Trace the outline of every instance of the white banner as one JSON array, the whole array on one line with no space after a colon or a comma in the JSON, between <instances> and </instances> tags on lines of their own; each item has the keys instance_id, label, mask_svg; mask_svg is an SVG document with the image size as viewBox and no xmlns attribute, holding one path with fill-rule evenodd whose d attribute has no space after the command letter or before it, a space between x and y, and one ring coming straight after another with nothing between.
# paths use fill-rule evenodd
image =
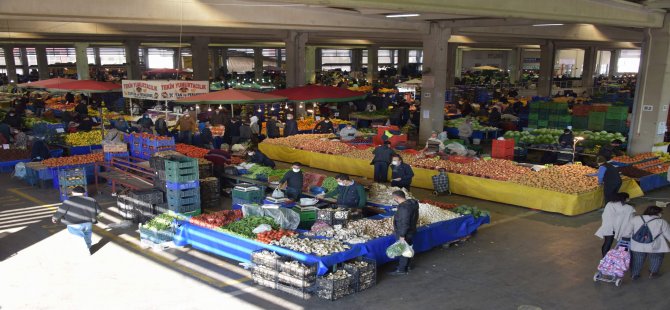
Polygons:
<instances>
[{"instance_id":1,"label":"white banner","mask_svg":"<svg viewBox=\"0 0 670 310\"><path fill-rule=\"evenodd\" d=\"M150 100L162 101L167 100L175 100L196 95L209 93L209 81L179 81L157 80L125 80L122 82L123 92L123 97L126 98Z\"/></svg>"}]
</instances>

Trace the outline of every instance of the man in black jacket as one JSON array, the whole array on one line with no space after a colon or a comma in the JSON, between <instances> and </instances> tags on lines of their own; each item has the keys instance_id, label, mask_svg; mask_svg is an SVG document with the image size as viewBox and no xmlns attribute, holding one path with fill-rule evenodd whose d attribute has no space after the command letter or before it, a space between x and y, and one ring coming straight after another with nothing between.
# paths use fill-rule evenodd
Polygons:
<instances>
[{"instance_id":1,"label":"man in black jacket","mask_svg":"<svg viewBox=\"0 0 670 310\"><path fill-rule=\"evenodd\" d=\"M94 223L97 223L97 217L100 212L100 207L94 198L85 197L86 190L82 186L77 186L72 191L72 196L64 201L52 218L53 224L60 222L67 225L67 229L72 234L83 238L90 253L92 243L92 228Z\"/></svg>"},{"instance_id":2,"label":"man in black jacket","mask_svg":"<svg viewBox=\"0 0 670 310\"><path fill-rule=\"evenodd\" d=\"M291 171L286 172L282 179L279 181L280 187L286 189L286 196L290 199L296 201L299 199L302 192L303 182L303 173L301 170L301 163L297 162L293 162Z\"/></svg>"},{"instance_id":3,"label":"man in black jacket","mask_svg":"<svg viewBox=\"0 0 670 310\"><path fill-rule=\"evenodd\" d=\"M419 203L413 199L407 199L405 193L399 190L392 193L394 202L398 203L397 211L394 216L394 234L398 240L403 240L411 246L413 243L413 237L415 236L417 229L419 214ZM390 275L406 275L409 269L410 258L400 256L397 269L390 273Z\"/></svg>"},{"instance_id":4,"label":"man in black jacket","mask_svg":"<svg viewBox=\"0 0 670 310\"><path fill-rule=\"evenodd\" d=\"M249 149L247 155L249 156L248 160L249 162L269 167L274 169L275 165L274 161L273 161L260 151L255 148Z\"/></svg>"},{"instance_id":5,"label":"man in black jacket","mask_svg":"<svg viewBox=\"0 0 670 310\"><path fill-rule=\"evenodd\" d=\"M298 130L298 125L292 114L288 114L284 129L284 136L286 137L299 134L298 133L299 129Z\"/></svg>"},{"instance_id":6,"label":"man in black jacket","mask_svg":"<svg viewBox=\"0 0 670 310\"><path fill-rule=\"evenodd\" d=\"M280 137L280 133L278 125L277 116L272 116L270 120L269 119L266 125L266 133L268 138L278 138Z\"/></svg>"},{"instance_id":7,"label":"man in black jacket","mask_svg":"<svg viewBox=\"0 0 670 310\"><path fill-rule=\"evenodd\" d=\"M387 182L388 172L388 168L391 162L392 157L394 152L390 147L390 142L386 141L380 146L376 148L373 152L374 157L371 163L374 167L374 181L381 183Z\"/></svg>"},{"instance_id":8,"label":"man in black jacket","mask_svg":"<svg viewBox=\"0 0 670 310\"><path fill-rule=\"evenodd\" d=\"M314 129L314 133L321 134L328 134L330 133L335 134L335 130L333 124L330 120L328 116L325 116L323 120L321 122L317 123Z\"/></svg>"}]
</instances>

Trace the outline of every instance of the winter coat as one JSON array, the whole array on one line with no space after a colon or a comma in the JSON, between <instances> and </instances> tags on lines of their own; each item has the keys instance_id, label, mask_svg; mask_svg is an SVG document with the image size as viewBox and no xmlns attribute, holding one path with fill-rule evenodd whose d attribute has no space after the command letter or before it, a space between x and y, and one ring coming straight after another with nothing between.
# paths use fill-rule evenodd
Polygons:
<instances>
[{"instance_id":1,"label":"winter coat","mask_svg":"<svg viewBox=\"0 0 670 310\"><path fill-rule=\"evenodd\" d=\"M635 211L633 207L627 204L623 204L620 202L609 202L605 207L602 217L602 223L600 227L596 232L595 235L601 238L614 235L614 239L620 240L622 233L625 233L627 226L634 215Z\"/></svg>"},{"instance_id":2,"label":"winter coat","mask_svg":"<svg viewBox=\"0 0 670 310\"><path fill-rule=\"evenodd\" d=\"M639 228L643 226L643 222L642 217L646 221L651 233L656 239L651 243L646 244L635 242L637 241L631 239L630 249L635 252L652 253L665 253L670 252L670 248L667 242L670 241L670 226L667 221L657 216L651 216L644 215L633 217L629 224L626 233L622 236L629 237L639 230Z\"/></svg>"}]
</instances>

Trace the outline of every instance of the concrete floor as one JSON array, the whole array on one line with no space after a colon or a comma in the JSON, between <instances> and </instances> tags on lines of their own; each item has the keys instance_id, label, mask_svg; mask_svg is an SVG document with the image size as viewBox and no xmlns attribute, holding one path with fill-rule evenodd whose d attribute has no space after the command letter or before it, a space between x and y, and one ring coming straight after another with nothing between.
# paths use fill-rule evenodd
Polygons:
<instances>
[{"instance_id":1,"label":"concrete floor","mask_svg":"<svg viewBox=\"0 0 670 310\"><path fill-rule=\"evenodd\" d=\"M593 235L599 224L600 211L573 218L458 196L441 197L440 200L477 206L492 211L492 224L484 226L472 239L458 246L435 249L417 256L415 270L405 277L389 277L384 273L393 268L392 264L379 268L378 285L366 291L332 302L319 299L301 300L280 292L254 286L248 277L248 273L235 262L187 248L178 248L159 251L142 248L135 227L123 227L112 197L106 193L97 197L104 210L104 219L95 227L94 242L99 242L98 251L91 257L84 253L83 241L75 239L65 231L63 226L51 224L50 217L58 200L56 190L29 188L22 182L2 173L0 182L0 309L81 309L93 307L100 309L201 309L222 306L231 309L402 309L411 308L466 309L605 309L670 309L670 302L665 295L670 289L670 277L651 280L645 277L633 283L627 278L620 288L606 283L593 283L592 277L600 258L600 240ZM634 201L639 212L655 198L669 197L670 189L664 189ZM413 190L420 197L429 196L426 190ZM668 272L670 263L666 262L661 271Z\"/></svg>"}]
</instances>

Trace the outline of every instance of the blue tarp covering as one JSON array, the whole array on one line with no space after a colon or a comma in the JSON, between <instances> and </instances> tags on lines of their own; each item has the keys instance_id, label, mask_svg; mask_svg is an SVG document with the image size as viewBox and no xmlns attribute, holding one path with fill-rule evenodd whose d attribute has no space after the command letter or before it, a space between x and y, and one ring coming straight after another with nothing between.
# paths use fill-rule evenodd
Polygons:
<instances>
[{"instance_id":1,"label":"blue tarp covering","mask_svg":"<svg viewBox=\"0 0 670 310\"><path fill-rule=\"evenodd\" d=\"M318 274L323 275L335 264L349 260L359 256L364 256L376 260L378 264L383 264L394 260L386 257L386 248L395 242L395 236L388 236L375 239L362 244L352 245L350 250L328 256L321 257L302 253L240 237L234 235L197 226L183 221L175 234L174 242L179 246L190 244L197 249L242 262L250 262L252 252L262 249L267 249L283 255L292 257L301 262L318 263L319 267ZM452 220L435 223L419 228L414 239L414 249L417 253L426 251L443 244L463 238L473 233L480 226L490 222L490 217L481 217L477 219L469 215Z\"/></svg>"},{"instance_id":2,"label":"blue tarp covering","mask_svg":"<svg viewBox=\"0 0 670 310\"><path fill-rule=\"evenodd\" d=\"M667 173L661 174L656 174L643 177L639 179L639 184L642 190L646 192L666 186L670 184L667 180Z\"/></svg>"}]
</instances>

